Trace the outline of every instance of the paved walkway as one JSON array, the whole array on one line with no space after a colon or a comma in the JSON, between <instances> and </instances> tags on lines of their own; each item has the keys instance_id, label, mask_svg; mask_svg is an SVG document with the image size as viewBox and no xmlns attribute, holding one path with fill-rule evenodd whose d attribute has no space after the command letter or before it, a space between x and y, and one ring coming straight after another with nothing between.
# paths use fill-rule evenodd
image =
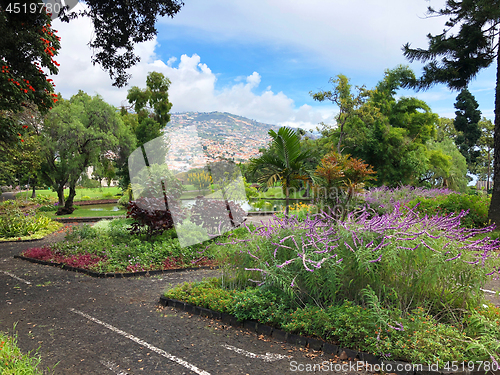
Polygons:
<instances>
[{"instance_id":1,"label":"paved walkway","mask_svg":"<svg viewBox=\"0 0 500 375\"><path fill-rule=\"evenodd\" d=\"M292 346L208 319L172 309L158 307L159 298L163 291L177 284L217 276L218 270L204 270L180 272L154 277L113 279L99 279L49 266L43 266L12 258L29 247L42 246L55 238L48 238L44 240L28 243L0 243L0 331L12 331L15 324L20 348L25 352L38 349L42 359L41 368L55 367L54 374L69 375L138 375L225 374L229 375L244 374L260 375L294 374L292 363L312 366L320 364L324 361L338 361L337 357ZM334 372L330 374L368 374L364 372Z\"/></svg>"}]
</instances>

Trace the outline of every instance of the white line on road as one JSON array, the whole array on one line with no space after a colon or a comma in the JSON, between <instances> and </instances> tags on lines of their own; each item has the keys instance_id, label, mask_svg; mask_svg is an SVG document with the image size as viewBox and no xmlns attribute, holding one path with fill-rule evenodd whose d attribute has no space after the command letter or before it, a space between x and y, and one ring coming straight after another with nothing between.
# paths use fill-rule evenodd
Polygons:
<instances>
[{"instance_id":1,"label":"white line on road","mask_svg":"<svg viewBox=\"0 0 500 375\"><path fill-rule=\"evenodd\" d=\"M267 353L265 355L257 354L251 352L226 344L222 344L223 347L229 350L231 350L250 358L262 359L266 362L271 362L287 358L291 358L291 356L282 355L270 353L265 352Z\"/></svg>"},{"instance_id":2,"label":"white line on road","mask_svg":"<svg viewBox=\"0 0 500 375\"><path fill-rule=\"evenodd\" d=\"M107 328L112 331L121 335L135 342L141 346L145 347L168 359L181 365L185 367L195 373L201 375L210 375L210 373L198 368L186 361L173 355L142 340L111 325L107 323L101 321L87 314L77 310L70 308L70 312L71 311Z\"/></svg>"},{"instance_id":3,"label":"white line on road","mask_svg":"<svg viewBox=\"0 0 500 375\"><path fill-rule=\"evenodd\" d=\"M0 271L13 278L25 283L29 285L31 285L31 282L30 282L19 277L9 272L5 271Z\"/></svg>"},{"instance_id":4,"label":"white line on road","mask_svg":"<svg viewBox=\"0 0 500 375\"><path fill-rule=\"evenodd\" d=\"M481 291L493 294L495 294L498 292L494 291L480 288Z\"/></svg>"},{"instance_id":5,"label":"white line on road","mask_svg":"<svg viewBox=\"0 0 500 375\"><path fill-rule=\"evenodd\" d=\"M129 375L126 372L121 370L118 365L113 362L104 360L101 360L100 363L104 366L118 375Z\"/></svg>"}]
</instances>

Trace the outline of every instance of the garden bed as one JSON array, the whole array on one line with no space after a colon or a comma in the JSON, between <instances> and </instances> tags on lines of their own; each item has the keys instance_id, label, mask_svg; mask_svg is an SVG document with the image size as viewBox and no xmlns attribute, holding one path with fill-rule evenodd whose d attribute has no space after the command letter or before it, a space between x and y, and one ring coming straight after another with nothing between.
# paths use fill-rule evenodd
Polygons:
<instances>
[{"instance_id":1,"label":"garden bed","mask_svg":"<svg viewBox=\"0 0 500 375\"><path fill-rule=\"evenodd\" d=\"M105 273L101 272L96 272L89 269L71 266L68 263L42 260L34 258L27 257L20 255L15 255L14 258L15 258L39 264L52 266L61 268L68 271L71 271L85 274L92 277L103 278L123 278L143 276L151 276L175 272L205 269L214 269L219 268L215 265L201 265L197 267L172 268L168 269L152 270L132 272L109 272Z\"/></svg>"},{"instance_id":2,"label":"garden bed","mask_svg":"<svg viewBox=\"0 0 500 375\"><path fill-rule=\"evenodd\" d=\"M488 363L497 365L500 358L500 309L487 302L481 289L491 277L500 273L499 240L487 238L493 228L471 229L463 228L460 224L466 213L444 216L421 217L413 210L396 208L393 212L379 216L367 213L349 214L344 222L326 217L281 220L276 219L273 225L258 227L246 238L221 244L220 254L228 260L223 269L223 278L200 283L184 284L166 292L163 297L218 312L235 316L239 322L248 321L269 326L274 329L375 355L388 361L402 361L432 365L438 363L441 370L451 363Z\"/></svg>"},{"instance_id":3,"label":"garden bed","mask_svg":"<svg viewBox=\"0 0 500 375\"><path fill-rule=\"evenodd\" d=\"M212 268L218 267L218 263L213 253L216 243L212 240L205 243L182 247L177 238L175 230L169 230L160 235L150 237L143 234L131 234L130 229L131 219L101 220L92 226L85 224L73 227L66 235L65 240L45 247L35 247L28 249L21 254L19 258L43 264L51 265L79 272L83 272L96 277L125 277L168 272L175 272L189 269Z\"/></svg>"}]
</instances>

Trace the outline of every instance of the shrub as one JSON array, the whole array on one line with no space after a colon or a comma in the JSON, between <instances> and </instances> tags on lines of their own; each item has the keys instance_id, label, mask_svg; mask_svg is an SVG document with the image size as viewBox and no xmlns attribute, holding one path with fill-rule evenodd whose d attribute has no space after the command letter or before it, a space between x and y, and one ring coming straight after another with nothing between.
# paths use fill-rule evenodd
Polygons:
<instances>
[{"instance_id":1,"label":"shrub","mask_svg":"<svg viewBox=\"0 0 500 375\"><path fill-rule=\"evenodd\" d=\"M10 238L17 237L22 237L32 235L39 231L48 228L51 223L51 219L40 214L36 214L34 210L30 210L27 212L23 212L19 207L6 207L0 217L0 237Z\"/></svg>"},{"instance_id":2,"label":"shrub","mask_svg":"<svg viewBox=\"0 0 500 375\"><path fill-rule=\"evenodd\" d=\"M447 195L459 194L449 189L443 188L439 189L433 188L434 189L420 187L406 186L402 186L395 188L391 188L384 186L376 188L371 188L362 195L364 200L369 206L373 210L380 214L389 213L393 211L396 205L403 205L416 199L421 198L435 198ZM413 207L414 203L409 205Z\"/></svg>"},{"instance_id":3,"label":"shrub","mask_svg":"<svg viewBox=\"0 0 500 375\"><path fill-rule=\"evenodd\" d=\"M165 210L165 200L158 198L140 198L129 203L127 214L127 218L131 218L135 221L131 224L130 231L131 234L139 234L144 233L150 238L155 235L159 235L165 231L173 228L175 222L180 222L185 216L181 211L177 204L173 202L169 202L169 207Z\"/></svg>"},{"instance_id":4,"label":"shrub","mask_svg":"<svg viewBox=\"0 0 500 375\"><path fill-rule=\"evenodd\" d=\"M89 200L92 198L89 196L82 196L82 200Z\"/></svg>"},{"instance_id":5,"label":"shrub","mask_svg":"<svg viewBox=\"0 0 500 375\"><path fill-rule=\"evenodd\" d=\"M370 286L379 297L383 308L397 308L404 312L419 306L427 306L432 313L442 316L454 309L463 309L469 306L477 306L482 299L480 288L486 281L488 276L498 272L498 257L495 251L500 247L500 241L487 238L475 240L474 235L491 231L491 227L480 230L460 228L459 223L466 213L453 217L442 217L438 216L421 218L412 210L404 212L398 209L389 215L370 217L366 212L357 217L350 214L344 223L330 219L310 218L301 223L295 219L276 219L273 225L256 228L251 240L236 240L226 245L233 254L234 267L230 270L240 280L247 280L255 284L277 287L303 303L314 303L321 306L348 300L363 304L361 291Z\"/></svg>"},{"instance_id":6,"label":"shrub","mask_svg":"<svg viewBox=\"0 0 500 375\"><path fill-rule=\"evenodd\" d=\"M468 213L461 221L461 226L469 228L481 228L489 225L488 210L491 199L487 196L459 194L450 194L443 196L438 196L432 199L418 198L411 201L406 205L413 207L418 204L418 213L425 215L446 215L453 214L457 215L466 210Z\"/></svg>"},{"instance_id":7,"label":"shrub","mask_svg":"<svg viewBox=\"0 0 500 375\"><path fill-rule=\"evenodd\" d=\"M232 201L214 200L201 197L197 197L195 203L191 209L191 213L190 220L195 224L201 226L210 234L219 234L236 227L242 223L246 213L238 204Z\"/></svg>"},{"instance_id":8,"label":"shrub","mask_svg":"<svg viewBox=\"0 0 500 375\"><path fill-rule=\"evenodd\" d=\"M500 309L490 305L473 311L467 318L456 325L440 323L421 306L405 313L397 309L385 309L380 306L372 289L365 290L365 307L347 301L323 307L309 304L302 307L296 307L277 290L263 287L253 287L242 290L234 289L223 289L221 280L213 279L201 282L180 284L165 293L166 297L181 300L196 305L235 315L240 320L254 320L273 325L289 332L322 338L348 348L366 351L393 360L403 360L415 363L439 364L441 369L449 361L487 361L498 360L498 352L500 348Z\"/></svg>"}]
</instances>

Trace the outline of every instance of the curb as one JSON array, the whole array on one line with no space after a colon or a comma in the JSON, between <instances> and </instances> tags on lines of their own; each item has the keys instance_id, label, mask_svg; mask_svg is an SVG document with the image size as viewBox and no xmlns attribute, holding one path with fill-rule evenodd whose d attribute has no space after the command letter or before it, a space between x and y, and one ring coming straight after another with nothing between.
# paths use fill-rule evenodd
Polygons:
<instances>
[{"instance_id":1,"label":"curb","mask_svg":"<svg viewBox=\"0 0 500 375\"><path fill-rule=\"evenodd\" d=\"M118 216L111 216L89 217L63 217L65 218L60 217L52 218L52 220L63 223L80 222L97 222L101 220L112 220L118 218L126 218L126 216L124 215L120 215Z\"/></svg>"},{"instance_id":2,"label":"curb","mask_svg":"<svg viewBox=\"0 0 500 375\"><path fill-rule=\"evenodd\" d=\"M299 347L307 347L313 350L322 351L326 354L337 355L345 354L346 359L353 360L357 359L373 366L383 366L385 373L395 373L399 375L449 375L453 374L460 375L496 375L500 374L500 370L494 371L460 371L452 372L444 369L436 370L427 365L412 364L407 362L399 361L389 361L372 354L346 348L330 343L318 338L312 338L294 334L251 320L240 322L232 315L189 304L189 303L160 296L159 304L166 307L172 307L195 315L199 315L207 318L220 320L223 322L236 328L243 328L260 335L265 335L273 338L278 341L286 342ZM415 366L419 366L417 370L413 370ZM398 366L404 369L398 371Z\"/></svg>"},{"instance_id":3,"label":"curb","mask_svg":"<svg viewBox=\"0 0 500 375\"><path fill-rule=\"evenodd\" d=\"M207 266L195 267L160 270L154 270L134 272L130 272L102 273L76 267L73 267L63 263L58 263L40 260L32 258L25 257L20 255L14 255L14 259L19 259L27 261L34 263L56 267L59 267L65 270L81 273L85 274L92 277L101 278L126 278L144 276L151 276L172 273L187 271L204 270L213 269L217 269L220 267L213 267Z\"/></svg>"}]
</instances>

